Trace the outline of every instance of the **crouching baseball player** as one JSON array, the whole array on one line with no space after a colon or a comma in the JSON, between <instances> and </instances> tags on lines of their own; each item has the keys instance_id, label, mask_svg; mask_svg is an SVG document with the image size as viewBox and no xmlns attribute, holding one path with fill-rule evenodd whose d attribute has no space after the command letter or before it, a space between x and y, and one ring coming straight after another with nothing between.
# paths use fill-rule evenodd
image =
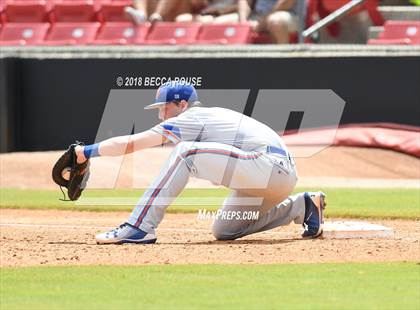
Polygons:
<instances>
[{"instance_id":1,"label":"crouching baseball player","mask_svg":"<svg viewBox=\"0 0 420 310\"><path fill-rule=\"evenodd\" d=\"M185 187L191 175L217 183L233 190L223 203L222 211L235 211L235 215L247 211L258 211L258 219L243 219L239 216L232 219L218 218L214 221L212 229L215 238L219 240L230 240L295 222L304 226L303 238L318 238L322 233L324 201L325 195L321 192L291 194L297 181L297 175L294 160L280 136L266 125L240 113L225 108L193 106L198 102L197 93L192 85L172 82L161 86L157 92L155 102L144 109L159 109L159 118L162 122L149 130L136 134L112 138L92 145L73 144L57 163L53 170L53 179L61 186L67 187L70 200L76 200L84 189L89 171L89 159L98 156L119 156L170 142L174 143L175 147L159 174L150 187L146 190L126 222L113 230L95 235L98 244L113 243L153 243L157 241L156 230L164 216L166 209ZM63 178L63 171L69 172L69 178Z\"/></svg>"}]
</instances>

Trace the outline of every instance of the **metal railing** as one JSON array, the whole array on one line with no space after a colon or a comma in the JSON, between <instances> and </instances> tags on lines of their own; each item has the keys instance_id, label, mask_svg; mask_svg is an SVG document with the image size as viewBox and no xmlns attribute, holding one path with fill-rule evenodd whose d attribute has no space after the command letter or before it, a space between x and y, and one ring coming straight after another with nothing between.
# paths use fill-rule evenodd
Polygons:
<instances>
[{"instance_id":1,"label":"metal railing","mask_svg":"<svg viewBox=\"0 0 420 310\"><path fill-rule=\"evenodd\" d=\"M367 0L352 0L327 16L320 20L316 23L307 29L301 32L299 39L299 43L304 43L306 38L311 37L316 41L316 40L319 35L317 35L321 29L325 27L339 19L345 15L354 8L359 5L365 2Z\"/></svg>"}]
</instances>

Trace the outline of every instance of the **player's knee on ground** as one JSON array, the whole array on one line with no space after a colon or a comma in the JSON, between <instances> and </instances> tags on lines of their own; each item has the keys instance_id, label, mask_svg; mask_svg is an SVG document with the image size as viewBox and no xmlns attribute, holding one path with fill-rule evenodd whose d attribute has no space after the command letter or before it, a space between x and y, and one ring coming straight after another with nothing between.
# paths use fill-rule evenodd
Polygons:
<instances>
[{"instance_id":1,"label":"player's knee on ground","mask_svg":"<svg viewBox=\"0 0 420 310\"><path fill-rule=\"evenodd\" d=\"M215 220L212 227L212 233L214 237L218 240L233 240L237 238L238 238L239 232L235 232L232 228L233 227L229 227L229 221L219 220Z\"/></svg>"}]
</instances>

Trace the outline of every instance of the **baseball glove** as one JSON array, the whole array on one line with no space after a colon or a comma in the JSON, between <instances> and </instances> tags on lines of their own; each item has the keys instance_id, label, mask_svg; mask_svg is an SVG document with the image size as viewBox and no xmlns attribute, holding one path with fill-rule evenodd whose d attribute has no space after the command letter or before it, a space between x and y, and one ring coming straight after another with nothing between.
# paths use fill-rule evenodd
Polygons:
<instances>
[{"instance_id":1,"label":"baseball glove","mask_svg":"<svg viewBox=\"0 0 420 310\"><path fill-rule=\"evenodd\" d=\"M83 143L75 141L76 143L70 145L68 149L58 160L55 164L52 170L52 178L56 184L58 184L64 195L64 200L66 200L64 192L61 187L67 188L67 194L68 198L72 201L77 200L80 196L85 187L90 174L89 167L89 160L81 164L77 164L77 157L75 151L75 147L79 145L84 145Z\"/></svg>"}]
</instances>

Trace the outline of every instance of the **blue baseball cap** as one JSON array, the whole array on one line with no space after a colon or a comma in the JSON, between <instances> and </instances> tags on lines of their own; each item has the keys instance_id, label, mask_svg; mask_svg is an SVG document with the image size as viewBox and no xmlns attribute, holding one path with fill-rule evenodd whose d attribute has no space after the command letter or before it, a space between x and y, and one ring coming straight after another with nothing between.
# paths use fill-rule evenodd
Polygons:
<instances>
[{"instance_id":1,"label":"blue baseball cap","mask_svg":"<svg viewBox=\"0 0 420 310\"><path fill-rule=\"evenodd\" d=\"M173 82L166 83L160 86L156 93L156 96L153 104L148 105L143 109L154 109L171 102L176 101L180 101L184 100L190 103L198 100L198 97L195 88L190 84L183 82L177 82L173 81Z\"/></svg>"}]
</instances>

